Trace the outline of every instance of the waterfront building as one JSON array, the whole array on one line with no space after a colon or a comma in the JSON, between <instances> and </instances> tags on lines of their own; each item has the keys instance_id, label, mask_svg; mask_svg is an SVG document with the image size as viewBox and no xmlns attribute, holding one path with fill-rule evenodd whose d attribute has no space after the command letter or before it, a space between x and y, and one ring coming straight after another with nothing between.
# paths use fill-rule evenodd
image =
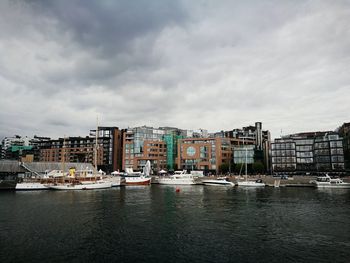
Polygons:
<instances>
[{"instance_id":1,"label":"waterfront building","mask_svg":"<svg viewBox=\"0 0 350 263\"><path fill-rule=\"evenodd\" d=\"M175 161L177 157L177 150L178 140L180 139L187 138L188 132L187 130L184 130L172 127L162 127L158 128L165 131L165 136L164 134L163 139L166 144L167 154L166 153L167 161L167 169L171 171L176 170L176 163Z\"/></svg>"},{"instance_id":2,"label":"waterfront building","mask_svg":"<svg viewBox=\"0 0 350 263\"><path fill-rule=\"evenodd\" d=\"M54 139L40 149L40 158L42 162L73 162L71 163L78 162L88 163L95 164L95 151L96 147L95 138L91 136L84 137L70 137ZM103 148L99 147L97 149L97 165L103 165Z\"/></svg>"},{"instance_id":3,"label":"waterfront building","mask_svg":"<svg viewBox=\"0 0 350 263\"><path fill-rule=\"evenodd\" d=\"M234 150L234 155L233 153L234 158L233 159L235 164L246 164L244 163L250 164L250 165L254 163L254 155L255 149L254 145L243 145L240 147L235 147Z\"/></svg>"},{"instance_id":4,"label":"waterfront building","mask_svg":"<svg viewBox=\"0 0 350 263\"><path fill-rule=\"evenodd\" d=\"M350 172L350 122L346 123L344 123L339 129L339 134L343 139L344 158L345 167L348 172Z\"/></svg>"},{"instance_id":5,"label":"waterfront building","mask_svg":"<svg viewBox=\"0 0 350 263\"><path fill-rule=\"evenodd\" d=\"M340 172L344 171L344 159L343 144L343 140L338 134L334 133L330 133L323 136L318 136L315 138L314 147L315 163L317 171L333 171Z\"/></svg>"},{"instance_id":6,"label":"waterfront building","mask_svg":"<svg viewBox=\"0 0 350 263\"><path fill-rule=\"evenodd\" d=\"M156 129L152 127L143 126L139 127L131 128L127 129L123 135L123 146L124 144L122 163L122 169L131 168L135 170L142 170L146 163L148 158L152 157L151 164L153 170L164 169L166 168L166 144L162 141L164 134L165 136L165 131L161 129Z\"/></svg>"},{"instance_id":7,"label":"waterfront building","mask_svg":"<svg viewBox=\"0 0 350 263\"><path fill-rule=\"evenodd\" d=\"M159 171L163 169L172 170L176 169L175 160L177 156L177 145L179 139L184 138L188 135L187 131L172 127L162 127L156 128L145 126L126 129L123 138L123 146L124 144L123 154L122 169L131 168L135 170L142 170L145 165L147 160L150 160L152 169L155 172Z\"/></svg>"},{"instance_id":8,"label":"waterfront building","mask_svg":"<svg viewBox=\"0 0 350 263\"><path fill-rule=\"evenodd\" d=\"M215 173L219 173L221 165L226 164L230 168L233 164L233 151L235 147L239 147L243 144L243 140L234 138L209 137L207 138L190 138L180 139L178 142L178 155L176 161L178 169L195 170L202 170L208 172ZM248 144L248 141L245 142Z\"/></svg>"},{"instance_id":9,"label":"waterfront building","mask_svg":"<svg viewBox=\"0 0 350 263\"><path fill-rule=\"evenodd\" d=\"M101 165L99 165L99 169L104 170L102 171L111 172L123 169L122 168L123 142L123 133L127 130L123 129L119 129L118 127L110 127L98 126L98 146L103 148L102 154L103 154L102 160L103 160ZM90 130L90 136L95 137L96 130Z\"/></svg>"},{"instance_id":10,"label":"waterfront building","mask_svg":"<svg viewBox=\"0 0 350 263\"><path fill-rule=\"evenodd\" d=\"M271 146L271 158L272 168L274 172L279 172L299 174L308 174L316 172L344 172L344 162L342 140L336 132L309 132L307 133L301 133L284 136L284 137L275 139Z\"/></svg>"},{"instance_id":11,"label":"waterfront building","mask_svg":"<svg viewBox=\"0 0 350 263\"><path fill-rule=\"evenodd\" d=\"M282 139L275 139L274 143L271 144L271 154L272 162L271 160L272 166L272 170L275 172L292 172L296 171L296 157L295 146L296 148L295 142L291 139L284 139L280 138Z\"/></svg>"},{"instance_id":12,"label":"waterfront building","mask_svg":"<svg viewBox=\"0 0 350 263\"><path fill-rule=\"evenodd\" d=\"M264 169L269 172L270 168L270 160L269 156L270 148L271 136L269 130L262 130L262 122L256 122L254 126L247 126L240 129L234 129L230 131L220 132L222 133L216 133L215 136L216 137L222 136L224 133L224 137L230 138L234 138L242 140L250 145L254 145L254 148L250 147L248 151L254 151L254 162L260 162L264 165ZM236 155L239 156L241 155L240 149L237 149ZM249 153L251 155L253 154Z\"/></svg>"},{"instance_id":13,"label":"waterfront building","mask_svg":"<svg viewBox=\"0 0 350 263\"><path fill-rule=\"evenodd\" d=\"M31 162L39 160L40 156L40 150L39 152L40 145L50 140L50 138L46 137L40 137L36 135L32 138L25 136L16 135L12 137L6 137L2 140L1 147L1 159L13 160Z\"/></svg>"},{"instance_id":14,"label":"waterfront building","mask_svg":"<svg viewBox=\"0 0 350 263\"><path fill-rule=\"evenodd\" d=\"M40 146L40 160L44 162L60 162L63 160L66 162L78 162L95 164L95 158L97 163L98 169L101 169L105 172L109 173L117 170L121 170L122 156L122 135L125 130L121 130L117 127L98 127L97 146L96 143L96 130L90 130L90 135L85 137L70 137L51 140ZM97 152L96 157L95 156L95 151Z\"/></svg>"}]
</instances>

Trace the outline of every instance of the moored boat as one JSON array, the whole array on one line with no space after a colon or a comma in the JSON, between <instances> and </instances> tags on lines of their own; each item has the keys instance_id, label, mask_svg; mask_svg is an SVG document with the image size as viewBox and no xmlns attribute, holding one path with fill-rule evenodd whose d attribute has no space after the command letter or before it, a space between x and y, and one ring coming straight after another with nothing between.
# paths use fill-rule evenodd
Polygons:
<instances>
[{"instance_id":1,"label":"moored boat","mask_svg":"<svg viewBox=\"0 0 350 263\"><path fill-rule=\"evenodd\" d=\"M143 170L143 173L139 172L133 172L133 170L132 168L128 168L126 169L126 173L124 174L125 184L128 185L150 185L151 183L151 179L150 175L151 171L151 165L149 160L148 160Z\"/></svg>"},{"instance_id":2,"label":"moored boat","mask_svg":"<svg viewBox=\"0 0 350 263\"><path fill-rule=\"evenodd\" d=\"M246 181L238 181L237 184L238 186L249 187L265 187L265 183L260 179L253 181L244 180Z\"/></svg>"},{"instance_id":3,"label":"moored boat","mask_svg":"<svg viewBox=\"0 0 350 263\"><path fill-rule=\"evenodd\" d=\"M350 188L350 183L347 183L342 180L343 179L337 178L332 178L327 174L324 176L317 177L315 181L313 182L317 188Z\"/></svg>"},{"instance_id":4,"label":"moored boat","mask_svg":"<svg viewBox=\"0 0 350 263\"><path fill-rule=\"evenodd\" d=\"M128 185L150 185L151 181L151 177L147 177L140 173L132 173L134 174L129 174L124 176L125 180L125 184Z\"/></svg>"},{"instance_id":5,"label":"moored boat","mask_svg":"<svg viewBox=\"0 0 350 263\"><path fill-rule=\"evenodd\" d=\"M236 185L232 182L231 182L226 178L216 178L218 179L212 179L204 180L201 182L205 185L210 186L234 186Z\"/></svg>"},{"instance_id":6,"label":"moored boat","mask_svg":"<svg viewBox=\"0 0 350 263\"><path fill-rule=\"evenodd\" d=\"M96 181L78 181L67 183L57 183L50 185L49 186L50 189L57 190L86 190L103 189L110 188L112 187L112 183L108 181L102 180L98 180Z\"/></svg>"},{"instance_id":7,"label":"moored boat","mask_svg":"<svg viewBox=\"0 0 350 263\"><path fill-rule=\"evenodd\" d=\"M167 176L161 177L158 178L158 182L159 184L172 185L192 185L196 184L195 179L198 177L196 177L191 174L187 174L185 170L183 171L176 171L174 175Z\"/></svg>"},{"instance_id":8,"label":"moored boat","mask_svg":"<svg viewBox=\"0 0 350 263\"><path fill-rule=\"evenodd\" d=\"M248 180L247 169L247 148L245 148L245 180L243 181L238 181L237 184L240 187L265 187L265 183L260 179L258 179L254 181Z\"/></svg>"},{"instance_id":9,"label":"moored boat","mask_svg":"<svg viewBox=\"0 0 350 263\"><path fill-rule=\"evenodd\" d=\"M42 190L49 190L49 187L42 183L43 182L37 181L24 181L16 184L15 190L18 191L25 191Z\"/></svg>"},{"instance_id":10,"label":"moored boat","mask_svg":"<svg viewBox=\"0 0 350 263\"><path fill-rule=\"evenodd\" d=\"M106 176L105 179L106 181L110 181L112 183L112 187L116 187L120 186L125 185L125 181L124 174L122 173L116 172L112 172L111 175Z\"/></svg>"}]
</instances>

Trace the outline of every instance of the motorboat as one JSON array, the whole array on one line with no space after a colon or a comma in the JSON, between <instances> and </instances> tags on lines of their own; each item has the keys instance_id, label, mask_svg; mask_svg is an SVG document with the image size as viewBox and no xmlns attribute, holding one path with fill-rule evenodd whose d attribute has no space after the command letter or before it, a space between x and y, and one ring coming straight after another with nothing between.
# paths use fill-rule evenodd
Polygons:
<instances>
[{"instance_id":1,"label":"motorboat","mask_svg":"<svg viewBox=\"0 0 350 263\"><path fill-rule=\"evenodd\" d=\"M125 183L127 185L150 185L151 181L151 177L144 176L141 172L135 172L133 173L129 173L126 175L124 175Z\"/></svg>"},{"instance_id":2,"label":"motorboat","mask_svg":"<svg viewBox=\"0 0 350 263\"><path fill-rule=\"evenodd\" d=\"M317 188L350 188L350 183L347 183L342 180L343 179L337 178L332 178L327 174L324 176L317 177L315 181L313 182Z\"/></svg>"},{"instance_id":3,"label":"motorboat","mask_svg":"<svg viewBox=\"0 0 350 263\"><path fill-rule=\"evenodd\" d=\"M256 179L258 180L249 181L251 180L239 181L237 183L238 186L247 187L265 187L265 183L262 183L264 182L260 179Z\"/></svg>"},{"instance_id":4,"label":"motorboat","mask_svg":"<svg viewBox=\"0 0 350 263\"><path fill-rule=\"evenodd\" d=\"M142 173L140 172L134 172L132 168L126 168L126 172L123 177L125 180L125 184L128 185L150 185L151 183L151 176L150 178L151 166L149 159L148 161L147 161Z\"/></svg>"},{"instance_id":5,"label":"motorboat","mask_svg":"<svg viewBox=\"0 0 350 263\"><path fill-rule=\"evenodd\" d=\"M229 181L228 178L224 177L226 178L222 178L212 179L204 180L201 182L205 185L210 186L235 186L235 184L234 183Z\"/></svg>"},{"instance_id":6,"label":"motorboat","mask_svg":"<svg viewBox=\"0 0 350 263\"><path fill-rule=\"evenodd\" d=\"M160 177L158 178L158 182L159 184L168 185L192 185L196 184L195 179L198 177L191 175L193 174L187 174L185 170L183 171L176 171L175 174L168 176Z\"/></svg>"}]
</instances>

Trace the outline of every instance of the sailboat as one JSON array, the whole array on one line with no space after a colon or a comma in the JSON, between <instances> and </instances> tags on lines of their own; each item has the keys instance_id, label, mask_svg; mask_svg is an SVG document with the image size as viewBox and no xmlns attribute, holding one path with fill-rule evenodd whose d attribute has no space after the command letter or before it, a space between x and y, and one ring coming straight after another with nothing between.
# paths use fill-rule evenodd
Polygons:
<instances>
[{"instance_id":1,"label":"sailboat","mask_svg":"<svg viewBox=\"0 0 350 263\"><path fill-rule=\"evenodd\" d=\"M55 190L84 190L103 189L112 187L112 181L103 180L102 175L96 174L97 170L97 153L98 127L96 130L96 139L94 156L95 166L95 172L92 170L81 170L81 176L78 176L74 173L70 176L62 178L64 182L58 182L49 185L49 188ZM64 171L64 159L65 155L63 153L62 158L62 171ZM63 146L62 150L65 148Z\"/></svg>"},{"instance_id":2,"label":"sailboat","mask_svg":"<svg viewBox=\"0 0 350 263\"><path fill-rule=\"evenodd\" d=\"M261 179L260 179L253 181L248 181L247 168L247 149L245 146L245 180L243 181L238 181L237 184L238 186L247 187L265 187L265 183L263 183Z\"/></svg>"}]
</instances>

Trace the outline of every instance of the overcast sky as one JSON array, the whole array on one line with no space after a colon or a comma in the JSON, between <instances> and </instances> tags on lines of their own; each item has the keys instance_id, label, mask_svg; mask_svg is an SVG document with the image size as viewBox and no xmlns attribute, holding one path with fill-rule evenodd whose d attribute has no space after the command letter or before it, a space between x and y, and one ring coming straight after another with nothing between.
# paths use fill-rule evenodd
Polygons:
<instances>
[{"instance_id":1,"label":"overcast sky","mask_svg":"<svg viewBox=\"0 0 350 263\"><path fill-rule=\"evenodd\" d=\"M145 125L156 127L171 126L186 129L207 129L211 132L243 127L261 120L264 129L270 130L273 137L297 132L323 130L333 130L344 122L350 122L350 1L283 1L279 0L263 1L192 1L158 0L128 1L71 0L63 1L36 1L2 0L0 6L0 138L17 134L30 136L37 135L54 137L88 135L90 129L94 129L98 115L100 125L124 128Z\"/></svg>"}]
</instances>

